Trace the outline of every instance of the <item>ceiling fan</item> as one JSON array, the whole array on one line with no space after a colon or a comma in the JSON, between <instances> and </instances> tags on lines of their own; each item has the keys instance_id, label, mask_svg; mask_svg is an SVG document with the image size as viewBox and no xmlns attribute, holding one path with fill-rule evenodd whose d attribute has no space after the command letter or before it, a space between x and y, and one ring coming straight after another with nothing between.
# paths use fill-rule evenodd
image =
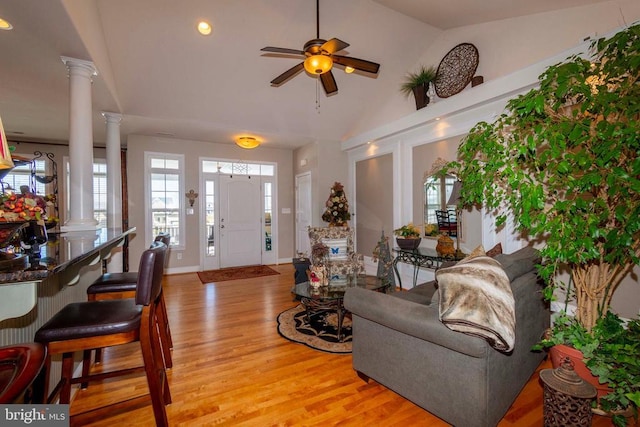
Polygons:
<instances>
[{"instance_id":1,"label":"ceiling fan","mask_svg":"<svg viewBox=\"0 0 640 427\"><path fill-rule=\"evenodd\" d=\"M271 81L272 86L280 86L299 73L304 69L310 74L318 76L327 95L337 92L338 88L335 79L331 70L334 63L342 65L348 73L358 70L377 75L380 65L376 63L361 59L334 54L347 48L349 44L336 38L325 40L319 38L319 0L316 0L316 39L310 40L304 44L303 50L274 47L266 46L260 51L306 57L304 61L289 69Z\"/></svg>"}]
</instances>

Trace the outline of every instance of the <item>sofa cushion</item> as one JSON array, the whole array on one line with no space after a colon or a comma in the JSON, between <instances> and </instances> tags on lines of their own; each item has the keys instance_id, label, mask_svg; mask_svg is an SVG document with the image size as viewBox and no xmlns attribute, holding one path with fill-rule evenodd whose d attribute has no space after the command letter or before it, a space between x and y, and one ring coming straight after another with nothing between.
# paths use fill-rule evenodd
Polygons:
<instances>
[{"instance_id":1,"label":"sofa cushion","mask_svg":"<svg viewBox=\"0 0 640 427\"><path fill-rule=\"evenodd\" d=\"M320 240L329 248L328 256L330 260L348 260L348 255L347 251L348 245L347 238L337 239L324 239L324 238Z\"/></svg>"},{"instance_id":2,"label":"sofa cushion","mask_svg":"<svg viewBox=\"0 0 640 427\"><path fill-rule=\"evenodd\" d=\"M454 266L437 270L436 277L438 282L439 300L439 316L442 323L452 330L484 338L496 349L507 353L513 349L515 341L515 304L508 277L498 261L484 255L462 260Z\"/></svg>"},{"instance_id":3,"label":"sofa cushion","mask_svg":"<svg viewBox=\"0 0 640 427\"><path fill-rule=\"evenodd\" d=\"M415 286L406 292L394 292L390 294L390 295L406 300L414 302L425 305L431 304L432 298L436 292L437 285L435 281L432 281Z\"/></svg>"},{"instance_id":4,"label":"sofa cushion","mask_svg":"<svg viewBox=\"0 0 640 427\"><path fill-rule=\"evenodd\" d=\"M510 281L512 281L530 271L534 270L536 265L540 262L540 256L538 251L531 246L527 246L511 254L499 254L493 258L499 262L506 273Z\"/></svg>"}]
</instances>

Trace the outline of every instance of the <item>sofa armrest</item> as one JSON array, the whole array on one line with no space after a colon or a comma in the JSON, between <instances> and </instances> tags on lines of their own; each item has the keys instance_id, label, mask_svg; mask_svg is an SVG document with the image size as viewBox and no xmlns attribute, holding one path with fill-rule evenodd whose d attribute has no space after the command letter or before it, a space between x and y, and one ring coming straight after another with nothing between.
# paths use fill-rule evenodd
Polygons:
<instances>
[{"instance_id":1,"label":"sofa armrest","mask_svg":"<svg viewBox=\"0 0 640 427\"><path fill-rule=\"evenodd\" d=\"M424 305L394 297L389 295L360 288L348 288L345 294L344 303L345 308L355 315L369 320L394 330L473 357L486 357L488 351L494 351L483 339L450 330L439 321L438 305ZM354 330L354 339L357 339L357 330Z\"/></svg>"}]
</instances>

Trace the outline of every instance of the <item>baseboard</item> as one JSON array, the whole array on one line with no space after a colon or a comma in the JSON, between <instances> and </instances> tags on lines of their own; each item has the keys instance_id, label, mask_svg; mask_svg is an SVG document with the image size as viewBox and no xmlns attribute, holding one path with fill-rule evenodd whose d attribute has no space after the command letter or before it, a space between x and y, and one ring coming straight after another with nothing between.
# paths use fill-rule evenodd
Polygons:
<instances>
[{"instance_id":1,"label":"baseboard","mask_svg":"<svg viewBox=\"0 0 640 427\"><path fill-rule=\"evenodd\" d=\"M168 268L164 273L168 275L175 274L194 273L200 271L201 271L199 266L187 266L185 267L180 267Z\"/></svg>"}]
</instances>

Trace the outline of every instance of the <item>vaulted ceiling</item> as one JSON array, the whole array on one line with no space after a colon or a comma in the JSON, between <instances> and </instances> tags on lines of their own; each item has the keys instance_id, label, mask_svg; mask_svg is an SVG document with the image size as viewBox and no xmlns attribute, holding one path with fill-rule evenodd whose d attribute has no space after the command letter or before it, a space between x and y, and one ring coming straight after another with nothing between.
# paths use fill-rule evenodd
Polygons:
<instances>
[{"instance_id":1,"label":"vaulted ceiling","mask_svg":"<svg viewBox=\"0 0 640 427\"><path fill-rule=\"evenodd\" d=\"M314 77L301 73L280 87L272 87L268 82L299 62L299 58L267 55L259 50L266 45L299 49L316 34L315 0L3 0L0 4L0 17L12 22L14 30L0 32L0 114L9 140L65 142L68 138L69 81L61 56L93 61L99 71L92 86L94 140L97 146L105 141L105 126L100 111L123 113L121 131L124 142L129 134L162 135L176 138L228 143L241 134L257 135L270 148L294 148L315 141L340 141L354 135L354 124L389 97L401 97L398 88L400 80L442 32L455 27L602 1L598 0L437 0L320 0L320 38L338 38L351 44L342 54L381 63L378 76L334 70L339 92L327 98ZM205 38L194 30L199 19L209 20L214 32ZM414 110L411 99L407 101L407 114Z\"/></svg>"}]
</instances>

